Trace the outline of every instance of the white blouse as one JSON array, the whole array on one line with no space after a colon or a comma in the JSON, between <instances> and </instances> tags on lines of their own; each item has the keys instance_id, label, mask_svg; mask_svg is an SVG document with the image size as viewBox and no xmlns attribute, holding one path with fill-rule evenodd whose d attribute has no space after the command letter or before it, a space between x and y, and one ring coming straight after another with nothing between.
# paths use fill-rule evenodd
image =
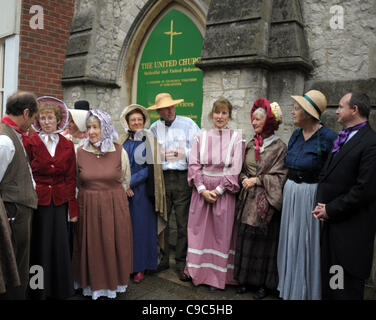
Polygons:
<instances>
[{"instance_id":1,"label":"white blouse","mask_svg":"<svg viewBox=\"0 0 376 320\"><path fill-rule=\"evenodd\" d=\"M40 131L39 135L41 139L45 145L51 156L54 157L56 149L56 147L59 141L59 135L56 133L51 133L49 134L41 132Z\"/></svg>"}]
</instances>

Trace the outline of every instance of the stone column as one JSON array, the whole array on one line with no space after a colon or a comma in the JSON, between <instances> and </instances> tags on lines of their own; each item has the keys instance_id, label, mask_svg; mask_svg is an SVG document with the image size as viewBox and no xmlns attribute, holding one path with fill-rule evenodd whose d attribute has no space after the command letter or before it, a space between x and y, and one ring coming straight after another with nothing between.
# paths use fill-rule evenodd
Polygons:
<instances>
[{"instance_id":1,"label":"stone column","mask_svg":"<svg viewBox=\"0 0 376 320\"><path fill-rule=\"evenodd\" d=\"M245 136L250 137L252 132L250 117L250 110L255 100L259 97L266 96L266 79L267 73L264 69L258 68L247 68L234 66L233 68L229 67L224 69L216 70L215 69L204 71L203 86L203 103L202 128L211 128L212 122L208 119L208 115L212 108L213 102L221 96L226 97L233 104L233 120L229 125L234 129L242 129Z\"/></svg>"},{"instance_id":2,"label":"stone column","mask_svg":"<svg viewBox=\"0 0 376 320\"><path fill-rule=\"evenodd\" d=\"M260 0L250 1L212 0L208 11L206 32L200 62L195 64L204 71L203 88L203 110L202 123L204 128L210 126L210 121L206 118L212 107L213 102L220 96L228 98L234 107L232 127L243 130L245 140L249 140L253 133L250 117L250 111L254 101L261 97L265 97L272 102L276 101L281 105L285 120L278 133L287 142L293 130L290 113L292 102L290 95L303 93L306 73L312 68L308 56L308 47L304 32L304 26L300 10L300 2L296 0Z\"/></svg>"}]
</instances>

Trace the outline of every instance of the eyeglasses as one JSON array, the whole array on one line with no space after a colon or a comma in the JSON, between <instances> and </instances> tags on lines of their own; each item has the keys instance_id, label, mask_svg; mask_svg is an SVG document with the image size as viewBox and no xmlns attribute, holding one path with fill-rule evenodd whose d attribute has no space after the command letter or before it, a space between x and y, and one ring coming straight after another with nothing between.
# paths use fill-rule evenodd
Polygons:
<instances>
[{"instance_id":1,"label":"eyeglasses","mask_svg":"<svg viewBox=\"0 0 376 320\"><path fill-rule=\"evenodd\" d=\"M46 122L48 120L50 122L55 121L56 119L56 117L54 116L43 116L39 118L39 121L42 122Z\"/></svg>"},{"instance_id":2,"label":"eyeglasses","mask_svg":"<svg viewBox=\"0 0 376 320\"><path fill-rule=\"evenodd\" d=\"M135 118L129 119L129 122L133 122L132 123L141 121L144 122L144 120L141 116L141 118Z\"/></svg>"}]
</instances>

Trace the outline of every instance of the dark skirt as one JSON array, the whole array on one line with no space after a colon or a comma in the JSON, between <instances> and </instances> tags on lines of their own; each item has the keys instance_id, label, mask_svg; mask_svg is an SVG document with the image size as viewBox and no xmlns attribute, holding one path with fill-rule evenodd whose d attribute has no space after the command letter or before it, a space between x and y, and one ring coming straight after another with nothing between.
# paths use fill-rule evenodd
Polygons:
<instances>
[{"instance_id":1,"label":"dark skirt","mask_svg":"<svg viewBox=\"0 0 376 320\"><path fill-rule=\"evenodd\" d=\"M246 224L241 223L239 227L238 236L236 245L234 278L239 281L240 284L259 287L264 286L271 290L276 290L278 283L277 256L280 222L280 213L274 213L273 217L269 224L265 233L260 228L256 228Z\"/></svg>"},{"instance_id":2,"label":"dark skirt","mask_svg":"<svg viewBox=\"0 0 376 320\"><path fill-rule=\"evenodd\" d=\"M154 270L157 268L158 260L157 235L157 216L149 199L146 192L146 183L143 183L133 188L134 194L133 198L129 198L129 207L132 224L133 246L133 273L140 272L146 270Z\"/></svg>"},{"instance_id":3,"label":"dark skirt","mask_svg":"<svg viewBox=\"0 0 376 320\"><path fill-rule=\"evenodd\" d=\"M30 262L31 266L38 265L43 268L43 289L37 289L29 288L30 298L35 299L44 299L48 298L61 299L68 298L74 294L73 284L72 267L69 242L67 220L67 203L60 206L54 206L53 202L48 206L38 206L38 208L34 213L32 231L31 251ZM31 273L30 277L34 277Z\"/></svg>"}]
</instances>

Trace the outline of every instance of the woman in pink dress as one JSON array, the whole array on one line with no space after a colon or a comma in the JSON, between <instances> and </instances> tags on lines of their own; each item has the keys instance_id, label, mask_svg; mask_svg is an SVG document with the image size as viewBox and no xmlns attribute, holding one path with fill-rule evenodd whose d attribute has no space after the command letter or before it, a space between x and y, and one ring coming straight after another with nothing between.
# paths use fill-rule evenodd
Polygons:
<instances>
[{"instance_id":1,"label":"woman in pink dress","mask_svg":"<svg viewBox=\"0 0 376 320\"><path fill-rule=\"evenodd\" d=\"M187 260L185 272L191 277L194 285L205 284L209 286L209 290L224 289L226 284L237 284L233 277L236 231L234 227L235 200L235 194L239 191L238 176L241 170L243 155L242 135L226 126L231 119L232 104L226 99L221 98L214 102L212 110L209 116L212 120L214 128L202 131L200 135L196 137L191 150L188 171L188 182L190 186L194 186L190 206L188 225L188 241Z\"/></svg>"}]
</instances>

